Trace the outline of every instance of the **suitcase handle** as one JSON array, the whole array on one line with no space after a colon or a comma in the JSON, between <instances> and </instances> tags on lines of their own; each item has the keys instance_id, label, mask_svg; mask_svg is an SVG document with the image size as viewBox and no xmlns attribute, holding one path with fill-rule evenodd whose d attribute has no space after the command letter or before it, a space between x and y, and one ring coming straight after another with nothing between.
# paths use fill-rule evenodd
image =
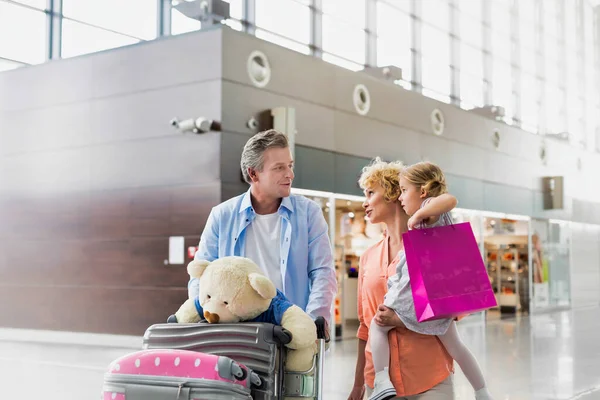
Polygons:
<instances>
[{"instance_id":1,"label":"suitcase handle","mask_svg":"<svg viewBox=\"0 0 600 400\"><path fill-rule=\"evenodd\" d=\"M284 345L289 344L292 340L292 333L286 329L280 326L274 324L273 329L273 335L275 340L280 344Z\"/></svg>"},{"instance_id":2,"label":"suitcase handle","mask_svg":"<svg viewBox=\"0 0 600 400\"><path fill-rule=\"evenodd\" d=\"M316 326L317 330L317 338L320 339L324 339L326 343L330 343L330 337L328 324L325 318L321 316L319 316L315 321Z\"/></svg>"}]
</instances>

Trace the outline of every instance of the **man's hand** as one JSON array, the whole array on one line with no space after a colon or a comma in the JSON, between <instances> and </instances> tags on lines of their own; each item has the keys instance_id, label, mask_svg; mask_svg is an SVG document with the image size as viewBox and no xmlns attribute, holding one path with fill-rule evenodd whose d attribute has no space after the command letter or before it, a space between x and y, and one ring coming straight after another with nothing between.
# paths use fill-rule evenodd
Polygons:
<instances>
[{"instance_id":1,"label":"man's hand","mask_svg":"<svg viewBox=\"0 0 600 400\"><path fill-rule=\"evenodd\" d=\"M375 323L380 326L388 326L401 327L405 327L405 326L400 319L394 310L382 304L378 306L378 310L374 318Z\"/></svg>"}]
</instances>

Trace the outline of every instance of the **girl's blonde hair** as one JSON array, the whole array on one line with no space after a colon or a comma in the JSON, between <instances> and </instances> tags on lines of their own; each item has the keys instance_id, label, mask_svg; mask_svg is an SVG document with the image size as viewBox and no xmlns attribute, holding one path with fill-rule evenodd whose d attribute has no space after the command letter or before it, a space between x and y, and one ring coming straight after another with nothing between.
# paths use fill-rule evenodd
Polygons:
<instances>
[{"instance_id":1,"label":"girl's blonde hair","mask_svg":"<svg viewBox=\"0 0 600 400\"><path fill-rule=\"evenodd\" d=\"M403 169L401 175L410 182L426 192L428 197L436 197L447 192L447 187L445 177L441 169L435 164L428 162L419 162Z\"/></svg>"},{"instance_id":2,"label":"girl's blonde hair","mask_svg":"<svg viewBox=\"0 0 600 400\"><path fill-rule=\"evenodd\" d=\"M386 162L377 157L368 165L363 168L358 182L360 187L364 190L379 185L384 189L384 199L389 202L398 200L400 193L399 177L404 165L400 161Z\"/></svg>"}]
</instances>

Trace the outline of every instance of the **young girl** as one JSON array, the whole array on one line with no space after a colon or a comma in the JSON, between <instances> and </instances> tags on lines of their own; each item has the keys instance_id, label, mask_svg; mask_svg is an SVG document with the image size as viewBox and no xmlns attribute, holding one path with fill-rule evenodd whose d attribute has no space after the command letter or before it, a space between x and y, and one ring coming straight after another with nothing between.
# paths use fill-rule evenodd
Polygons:
<instances>
[{"instance_id":1,"label":"young girl","mask_svg":"<svg viewBox=\"0 0 600 400\"><path fill-rule=\"evenodd\" d=\"M384 300L384 306L393 309L407 328L420 334L437 335L449 354L459 365L474 389L477 400L492 399L476 359L461 340L454 319L435 320L418 323L416 316L405 255L401 255L396 274L388 279L388 291ZM420 162L404 169L400 176L400 200L404 210L410 217L408 224L409 229L418 229L452 224L452 219L448 213L447 202L436 201L438 196L448 197L444 176L440 168L432 163ZM369 400L391 399L397 395L389 376L389 365L390 359L388 333L393 327L371 323L369 335L374 367L376 372L374 390Z\"/></svg>"}]
</instances>

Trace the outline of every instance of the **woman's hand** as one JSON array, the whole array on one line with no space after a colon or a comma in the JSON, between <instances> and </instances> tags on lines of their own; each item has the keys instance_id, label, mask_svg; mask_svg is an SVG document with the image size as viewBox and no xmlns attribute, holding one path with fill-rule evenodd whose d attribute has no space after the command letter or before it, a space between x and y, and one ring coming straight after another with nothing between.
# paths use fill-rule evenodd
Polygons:
<instances>
[{"instance_id":1,"label":"woman's hand","mask_svg":"<svg viewBox=\"0 0 600 400\"><path fill-rule=\"evenodd\" d=\"M378 306L378 310L374 318L374 320L377 325L384 326L405 327L405 326L400 319L394 310L382 304Z\"/></svg>"},{"instance_id":2,"label":"woman's hand","mask_svg":"<svg viewBox=\"0 0 600 400\"><path fill-rule=\"evenodd\" d=\"M363 400L364 398L365 389L364 385L359 385L361 386L354 386L349 396L348 395L348 400Z\"/></svg>"}]
</instances>

